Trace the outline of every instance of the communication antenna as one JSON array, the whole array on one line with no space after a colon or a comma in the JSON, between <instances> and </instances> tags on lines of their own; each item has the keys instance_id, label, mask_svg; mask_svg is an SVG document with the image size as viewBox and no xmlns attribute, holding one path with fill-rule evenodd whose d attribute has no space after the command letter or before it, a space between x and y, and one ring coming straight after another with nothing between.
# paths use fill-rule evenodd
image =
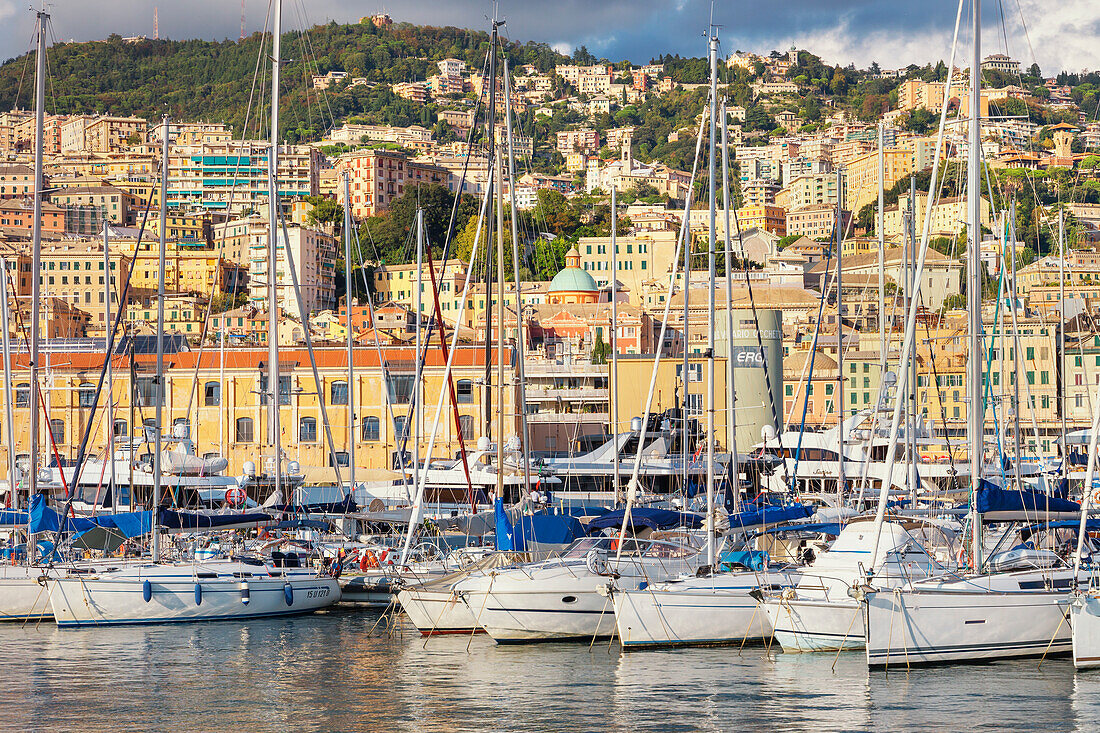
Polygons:
<instances>
[{"instance_id":1,"label":"communication antenna","mask_svg":"<svg viewBox=\"0 0 1100 733\"><path fill-rule=\"evenodd\" d=\"M154 40L159 40L159 28L158 11L158 7L155 6L154 9L154 19L153 17L154 25L153 29L154 35Z\"/></svg>"},{"instance_id":2,"label":"communication antenna","mask_svg":"<svg viewBox=\"0 0 1100 733\"><path fill-rule=\"evenodd\" d=\"M245 37L245 0L241 0L241 20L240 35L239 40L243 41Z\"/></svg>"}]
</instances>

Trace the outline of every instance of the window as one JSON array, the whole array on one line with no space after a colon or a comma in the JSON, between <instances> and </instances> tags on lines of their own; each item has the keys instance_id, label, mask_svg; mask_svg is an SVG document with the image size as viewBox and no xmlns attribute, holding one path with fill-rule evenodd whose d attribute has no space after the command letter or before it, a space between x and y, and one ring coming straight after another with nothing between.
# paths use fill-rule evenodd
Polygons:
<instances>
[{"instance_id":1,"label":"window","mask_svg":"<svg viewBox=\"0 0 1100 733\"><path fill-rule=\"evenodd\" d=\"M474 436L474 417L469 415L459 415L459 425L461 437L465 441L473 440Z\"/></svg>"},{"instance_id":2,"label":"window","mask_svg":"<svg viewBox=\"0 0 1100 733\"><path fill-rule=\"evenodd\" d=\"M788 396L793 396L793 386L789 384L785 386L785 395Z\"/></svg>"},{"instance_id":3,"label":"window","mask_svg":"<svg viewBox=\"0 0 1100 733\"><path fill-rule=\"evenodd\" d=\"M278 385L278 404L283 405L290 405L291 383L291 378L288 374L287 376L279 376ZM268 379L266 374L260 376L260 402L263 406L268 404Z\"/></svg>"},{"instance_id":4,"label":"window","mask_svg":"<svg viewBox=\"0 0 1100 733\"><path fill-rule=\"evenodd\" d=\"M688 382L703 382L702 363L696 363L694 364L688 364ZM684 364L678 364L676 367L676 375L678 379L682 377L683 368Z\"/></svg>"},{"instance_id":5,"label":"window","mask_svg":"<svg viewBox=\"0 0 1100 733\"><path fill-rule=\"evenodd\" d=\"M398 415L393 417L394 426L395 440L404 440L406 436L406 416L402 415Z\"/></svg>"},{"instance_id":6,"label":"window","mask_svg":"<svg viewBox=\"0 0 1100 733\"><path fill-rule=\"evenodd\" d=\"M690 393L686 395L686 406L687 414L690 415L699 416L703 414L703 395Z\"/></svg>"},{"instance_id":7,"label":"window","mask_svg":"<svg viewBox=\"0 0 1100 733\"><path fill-rule=\"evenodd\" d=\"M414 390L415 374L389 374L386 378L389 401L394 404L409 404Z\"/></svg>"},{"instance_id":8,"label":"window","mask_svg":"<svg viewBox=\"0 0 1100 733\"><path fill-rule=\"evenodd\" d=\"M254 439L253 419L246 417L236 419L236 442L243 443L252 443Z\"/></svg>"},{"instance_id":9,"label":"window","mask_svg":"<svg viewBox=\"0 0 1100 733\"><path fill-rule=\"evenodd\" d=\"M317 423L316 418L310 417L302 417L299 422L299 442L317 442Z\"/></svg>"},{"instance_id":10,"label":"window","mask_svg":"<svg viewBox=\"0 0 1100 733\"><path fill-rule=\"evenodd\" d=\"M128 424L126 420L122 419L115 419L113 426L113 432L116 437L128 437Z\"/></svg>"},{"instance_id":11,"label":"window","mask_svg":"<svg viewBox=\"0 0 1100 733\"><path fill-rule=\"evenodd\" d=\"M345 381L333 381L330 386L330 399L329 401L331 405L347 405L349 401L349 394L348 383Z\"/></svg>"},{"instance_id":12,"label":"window","mask_svg":"<svg viewBox=\"0 0 1100 733\"><path fill-rule=\"evenodd\" d=\"M221 386L220 382L214 381L207 381L204 386L204 402L205 406L220 406L220 394Z\"/></svg>"},{"instance_id":13,"label":"window","mask_svg":"<svg viewBox=\"0 0 1100 733\"><path fill-rule=\"evenodd\" d=\"M346 467L350 466L350 460L349 453L344 451L338 451L334 453L335 461L335 465L341 467ZM333 458L333 455L330 455L329 460L331 466Z\"/></svg>"},{"instance_id":14,"label":"window","mask_svg":"<svg viewBox=\"0 0 1100 733\"><path fill-rule=\"evenodd\" d=\"M53 442L59 444L63 444L65 441L65 424L64 420L55 418L49 421L50 429Z\"/></svg>"},{"instance_id":15,"label":"window","mask_svg":"<svg viewBox=\"0 0 1100 733\"><path fill-rule=\"evenodd\" d=\"M456 386L457 402L465 404L469 404L474 402L473 395L473 384L471 380L459 380Z\"/></svg>"},{"instance_id":16,"label":"window","mask_svg":"<svg viewBox=\"0 0 1100 733\"><path fill-rule=\"evenodd\" d=\"M155 405L158 389L155 375L147 377L138 377L134 384L134 396L135 406L140 407L147 407Z\"/></svg>"},{"instance_id":17,"label":"window","mask_svg":"<svg viewBox=\"0 0 1100 733\"><path fill-rule=\"evenodd\" d=\"M362 425L362 440L366 442L378 441L380 438L380 421L378 417L370 416L364 418Z\"/></svg>"},{"instance_id":18,"label":"window","mask_svg":"<svg viewBox=\"0 0 1100 733\"><path fill-rule=\"evenodd\" d=\"M89 383L81 383L78 389L78 403L80 407L93 407L95 403L96 391L96 385Z\"/></svg>"}]
</instances>

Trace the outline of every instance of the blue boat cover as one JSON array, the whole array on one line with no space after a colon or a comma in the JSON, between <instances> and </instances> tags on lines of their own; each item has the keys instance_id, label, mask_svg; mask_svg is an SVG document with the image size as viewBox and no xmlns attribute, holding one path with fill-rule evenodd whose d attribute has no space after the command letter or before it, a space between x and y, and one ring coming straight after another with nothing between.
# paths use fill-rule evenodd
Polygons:
<instances>
[{"instance_id":1,"label":"blue boat cover","mask_svg":"<svg viewBox=\"0 0 1100 733\"><path fill-rule=\"evenodd\" d=\"M729 551L723 552L720 558L721 565L740 565L758 571L767 567L770 558L768 552L764 551L750 550L752 551Z\"/></svg>"},{"instance_id":2,"label":"blue boat cover","mask_svg":"<svg viewBox=\"0 0 1100 733\"><path fill-rule=\"evenodd\" d=\"M26 525L28 521L28 512L7 510L0 510L0 526L9 527Z\"/></svg>"},{"instance_id":3,"label":"blue boat cover","mask_svg":"<svg viewBox=\"0 0 1100 733\"><path fill-rule=\"evenodd\" d=\"M812 515L815 510L813 506L802 504L794 504L786 506L772 505L767 505L750 509L737 514L729 514L729 523L730 529L747 528L770 524L783 523L806 518Z\"/></svg>"},{"instance_id":4,"label":"blue boat cover","mask_svg":"<svg viewBox=\"0 0 1100 733\"><path fill-rule=\"evenodd\" d=\"M704 518L699 514L647 507L640 507L632 510L630 516L630 523L635 530L646 527L654 529L665 529L677 527L699 528L702 524ZM587 526L590 534L594 530L622 526L625 513L625 509L616 509L608 512L590 521Z\"/></svg>"},{"instance_id":5,"label":"blue boat cover","mask_svg":"<svg viewBox=\"0 0 1100 733\"><path fill-rule=\"evenodd\" d=\"M131 513L109 514L92 517L68 517L63 524L65 532L81 533L97 527L116 530L128 538L148 533L151 528L151 511L140 511ZM45 497L41 495L36 495L32 498L30 512L30 531L34 533L59 531L62 527L61 516L53 509L48 506Z\"/></svg>"},{"instance_id":6,"label":"blue boat cover","mask_svg":"<svg viewBox=\"0 0 1100 733\"><path fill-rule=\"evenodd\" d=\"M357 511L358 507L352 495L349 494L341 500L336 502L320 502L305 504L286 504L271 508L275 511L285 513L308 514L328 513L333 514L345 514Z\"/></svg>"},{"instance_id":7,"label":"blue boat cover","mask_svg":"<svg viewBox=\"0 0 1100 733\"><path fill-rule=\"evenodd\" d=\"M1002 489L983 479L977 494L977 509L979 513L1039 511L1060 512L1079 512L1081 507L1078 503L1040 492Z\"/></svg>"}]
</instances>

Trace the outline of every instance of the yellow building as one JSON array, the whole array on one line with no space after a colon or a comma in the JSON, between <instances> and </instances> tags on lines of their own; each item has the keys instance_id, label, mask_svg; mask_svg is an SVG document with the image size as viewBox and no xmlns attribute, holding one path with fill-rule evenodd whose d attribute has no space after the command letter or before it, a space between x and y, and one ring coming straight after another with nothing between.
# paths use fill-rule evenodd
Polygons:
<instances>
[{"instance_id":1,"label":"yellow building","mask_svg":"<svg viewBox=\"0 0 1100 733\"><path fill-rule=\"evenodd\" d=\"M864 205L878 201L879 181L879 155L877 149L854 158L847 163L845 170L845 185L844 208L857 213ZM914 155L912 150L892 148L883 150L884 166L884 187L888 189L914 172Z\"/></svg>"},{"instance_id":2,"label":"yellow building","mask_svg":"<svg viewBox=\"0 0 1100 733\"><path fill-rule=\"evenodd\" d=\"M388 469L393 465L397 435L401 432L414 390L415 356L412 348L383 347L381 354L374 347L355 350L356 425L349 431L346 351L341 348L315 349L321 383L314 382L308 353L302 348L282 350L279 395L281 442L286 458L307 467L332 465L319 402L325 403L339 460L346 461L350 437L355 436L357 466L367 469ZM229 460L228 474L241 474L245 460L263 466L262 457L272 454L267 409L258 393L266 388L266 348L226 350L223 370L218 349L171 354L166 381L163 423L166 434L174 424L188 424L199 454L221 454ZM102 415L82 406L91 396L103 364L103 354L75 353L57 361L44 378L50 407L42 425L43 446L48 425L52 424L62 458L74 459L85 431L92 427L90 448L94 455L103 451ZM498 409L506 415L505 440L518 433L514 385L507 388L501 406L494 391L490 415L484 414L480 381L485 369L481 347L462 347L455 353L453 374L463 435L469 449L485 434L482 427L489 417L495 432ZM138 435L140 425L153 418L155 355L136 355L133 372L127 355L114 358L114 422L118 436ZM420 398L423 405L421 455L425 452L446 366L437 349L428 352ZM29 420L26 355L18 355L13 362L17 389L15 401L16 453L27 452ZM433 455L451 458L459 448L458 429L451 418L449 397ZM506 385L513 385L510 353L505 353ZM5 454L0 460L5 476L8 469ZM412 424L406 449L412 451Z\"/></svg>"},{"instance_id":3,"label":"yellow building","mask_svg":"<svg viewBox=\"0 0 1100 733\"><path fill-rule=\"evenodd\" d=\"M642 299L647 283L655 280L662 283L666 291L669 275L672 271L676 254L678 233L674 231L651 231L617 238L616 262L618 270L615 278L628 293L631 304L639 306L645 305ZM611 241L609 237L581 237L577 244L582 270L587 271L600 287L605 287L611 282Z\"/></svg>"},{"instance_id":4,"label":"yellow building","mask_svg":"<svg viewBox=\"0 0 1100 733\"><path fill-rule=\"evenodd\" d=\"M736 211L741 229L745 231L753 227L770 232L780 237L787 236L786 210L781 207L765 204L751 204L742 207Z\"/></svg>"},{"instance_id":5,"label":"yellow building","mask_svg":"<svg viewBox=\"0 0 1100 733\"><path fill-rule=\"evenodd\" d=\"M174 293L189 293L209 298L216 293L238 293L247 291L247 272L246 268L220 256L216 248L201 248L189 247L177 242L168 242L165 247L166 269L165 290ZM131 281L131 287L157 289L159 282L159 243L154 239L143 239L139 247L136 240L123 240L119 243L122 251L132 255L134 274Z\"/></svg>"}]
</instances>

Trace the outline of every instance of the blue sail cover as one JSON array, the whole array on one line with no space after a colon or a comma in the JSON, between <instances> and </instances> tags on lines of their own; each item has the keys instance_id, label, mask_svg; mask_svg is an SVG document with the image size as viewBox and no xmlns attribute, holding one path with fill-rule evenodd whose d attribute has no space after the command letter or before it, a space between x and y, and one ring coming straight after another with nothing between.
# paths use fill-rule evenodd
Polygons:
<instances>
[{"instance_id":1,"label":"blue sail cover","mask_svg":"<svg viewBox=\"0 0 1100 733\"><path fill-rule=\"evenodd\" d=\"M495 501L494 511L496 534L496 548L500 551L519 551L525 548L516 548L513 538L513 528L504 509L503 499L498 497Z\"/></svg>"},{"instance_id":2,"label":"blue sail cover","mask_svg":"<svg viewBox=\"0 0 1100 733\"><path fill-rule=\"evenodd\" d=\"M158 525L170 531L198 531L241 528L259 526L267 526L277 522L270 515L260 512L237 514L205 514L190 512L182 512L169 509L162 509L158 515Z\"/></svg>"},{"instance_id":3,"label":"blue sail cover","mask_svg":"<svg viewBox=\"0 0 1100 733\"><path fill-rule=\"evenodd\" d=\"M513 542L519 539L526 550L527 543L552 544L566 545L579 537L585 536L584 528L575 517L568 515L535 514L527 516L521 516L518 521L513 527Z\"/></svg>"},{"instance_id":4,"label":"blue sail cover","mask_svg":"<svg viewBox=\"0 0 1100 733\"><path fill-rule=\"evenodd\" d=\"M1038 532L1043 531L1060 529L1064 530L1068 529L1076 533L1080 527L1080 521L1075 519L1069 520L1060 520L1034 524L1026 527L1020 530L1020 538L1025 541ZM1086 531L1091 532L1100 531L1100 519L1088 519L1086 526Z\"/></svg>"},{"instance_id":5,"label":"blue sail cover","mask_svg":"<svg viewBox=\"0 0 1100 733\"><path fill-rule=\"evenodd\" d=\"M1082 508L1076 502L1039 492L1001 489L988 482L983 480L977 494L977 511L981 514L999 512L1063 512L1076 513Z\"/></svg>"},{"instance_id":6,"label":"blue sail cover","mask_svg":"<svg viewBox=\"0 0 1100 733\"><path fill-rule=\"evenodd\" d=\"M730 529L745 529L770 524L776 524L789 522L807 518L813 514L815 510L813 506L802 504L794 504L786 506L772 505L752 508L746 511L729 515L729 523Z\"/></svg>"},{"instance_id":7,"label":"blue sail cover","mask_svg":"<svg viewBox=\"0 0 1100 733\"><path fill-rule=\"evenodd\" d=\"M630 524L636 530L641 528L664 529L676 527L699 528L702 524L704 519L701 515L689 512L681 512L656 508L640 507L632 510L630 516ZM616 509L608 512L590 521L587 526L589 533L595 530L613 527L621 527L624 521L625 509Z\"/></svg>"}]
</instances>

